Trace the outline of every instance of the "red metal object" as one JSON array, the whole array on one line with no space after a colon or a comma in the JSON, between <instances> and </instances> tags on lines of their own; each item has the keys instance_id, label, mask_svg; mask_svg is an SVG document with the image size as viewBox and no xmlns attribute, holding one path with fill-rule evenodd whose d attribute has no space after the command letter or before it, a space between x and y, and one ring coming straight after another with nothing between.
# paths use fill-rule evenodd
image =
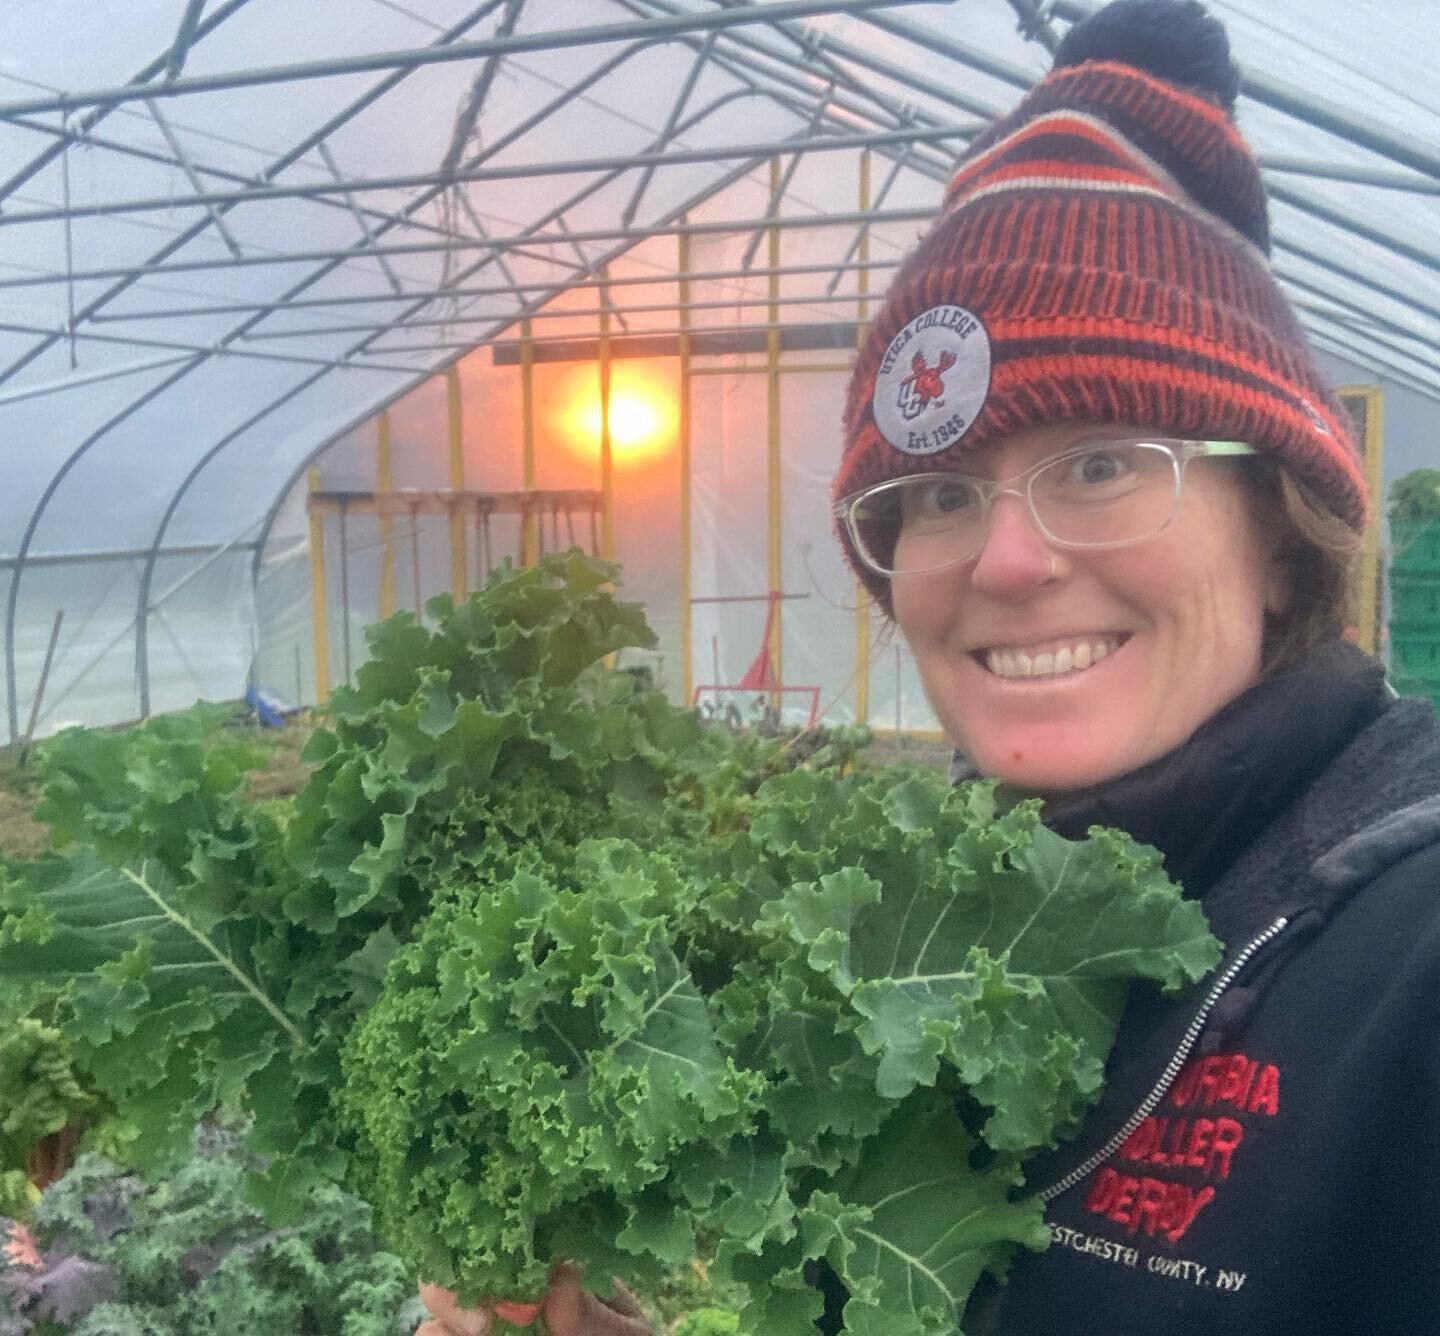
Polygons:
<instances>
[{"instance_id":1,"label":"red metal object","mask_svg":"<svg viewBox=\"0 0 1440 1336\"><path fill-rule=\"evenodd\" d=\"M814 725L818 717L820 690L819 686L786 686L781 683L775 670L771 654L772 636L780 602L785 596L777 591L772 591L766 596L767 614L759 651L738 683L731 684L713 683L694 686L692 697L692 707L699 704L702 692L724 693L747 692L762 693L771 697L787 694L809 695L810 709L807 727Z\"/></svg>"},{"instance_id":2,"label":"red metal object","mask_svg":"<svg viewBox=\"0 0 1440 1336\"><path fill-rule=\"evenodd\" d=\"M779 604L778 591L773 591L768 595L766 620L759 652L742 678L739 684L740 689L756 691L776 691L781 687L774 670L770 652L773 630Z\"/></svg>"}]
</instances>

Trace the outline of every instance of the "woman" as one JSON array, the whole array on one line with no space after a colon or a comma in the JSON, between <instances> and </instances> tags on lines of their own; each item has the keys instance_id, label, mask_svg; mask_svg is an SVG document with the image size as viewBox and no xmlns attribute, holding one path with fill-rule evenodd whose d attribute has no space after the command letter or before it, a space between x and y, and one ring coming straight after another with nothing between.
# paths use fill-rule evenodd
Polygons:
<instances>
[{"instance_id":1,"label":"woman","mask_svg":"<svg viewBox=\"0 0 1440 1336\"><path fill-rule=\"evenodd\" d=\"M1427 1210L1440 1166L1440 738L1428 703L1393 699L1380 666L1343 641L1348 570L1368 504L1348 422L1321 380L1265 260L1269 230L1259 170L1229 115L1238 83L1223 30L1192 0L1122 0L1070 32L1051 75L969 149L953 180L941 218L901 269L859 359L847 408L847 445L835 490L851 561L910 643L929 701L960 753L960 768L1046 798L1046 822L1067 836L1113 824L1162 849L1169 873L1203 903L1226 959L1193 995L1171 1000L1137 988L1120 1029L1103 1096L1076 1140L1031 1169L1028 1183L1046 1198L1053 1246L1016 1264L1008 1284L972 1302L965 1330L1031 1336L1065 1333L1397 1333L1435 1329L1440 1308L1440 1233Z\"/></svg>"},{"instance_id":2,"label":"woman","mask_svg":"<svg viewBox=\"0 0 1440 1336\"><path fill-rule=\"evenodd\" d=\"M1046 821L1067 836L1113 824L1160 848L1172 876L1202 902L1227 955L1212 979L1178 1000L1137 988L1123 1020L1102 1098L1075 1140L1032 1168L1029 1185L1046 1198L1053 1244L970 1305L966 1331L1004 1334L1403 1333L1433 1329L1440 1311L1440 1234L1427 1209L1440 1164L1440 912L1440 738L1428 703L1395 701L1378 665L1342 640L1349 572L1368 504L1346 417L1316 372L1294 316L1267 269L1268 223L1259 170L1229 115L1238 85L1224 32L1193 0L1121 0L1070 32L1051 75L968 149L938 221L900 270L858 360L846 409L846 446L835 487L842 539L853 566L908 640L933 709L956 745L961 775L997 776L1012 792L1044 796ZM550 1323L558 1336L640 1332L644 1324L593 1302L587 1318ZM842 1295L831 1293L826 1328L837 1330Z\"/></svg>"}]
</instances>

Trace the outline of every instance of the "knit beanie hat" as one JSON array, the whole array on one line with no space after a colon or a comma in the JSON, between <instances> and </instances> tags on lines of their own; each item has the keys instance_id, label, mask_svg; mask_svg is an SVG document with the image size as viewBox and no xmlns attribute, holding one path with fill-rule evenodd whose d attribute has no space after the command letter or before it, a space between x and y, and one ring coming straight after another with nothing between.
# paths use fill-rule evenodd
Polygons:
<instances>
[{"instance_id":1,"label":"knit beanie hat","mask_svg":"<svg viewBox=\"0 0 1440 1336\"><path fill-rule=\"evenodd\" d=\"M1118 0L1069 31L1049 75L969 146L947 190L941 214L899 270L865 339L850 383L845 413L845 448L834 485L836 499L897 476L963 467L967 451L1024 429L1064 421L1131 426L1178 438L1238 440L1277 458L1359 532L1365 525L1368 495L1350 421L1316 369L1297 320L1270 271L1267 206L1258 166L1231 117L1239 82L1224 28L1194 0ZM889 583L860 564L841 528L851 565L887 608Z\"/></svg>"}]
</instances>

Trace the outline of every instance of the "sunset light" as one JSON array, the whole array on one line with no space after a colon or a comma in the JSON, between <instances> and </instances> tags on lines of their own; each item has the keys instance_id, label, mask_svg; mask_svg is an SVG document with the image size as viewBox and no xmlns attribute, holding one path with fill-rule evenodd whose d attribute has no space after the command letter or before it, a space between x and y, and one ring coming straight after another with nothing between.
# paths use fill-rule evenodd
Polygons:
<instances>
[{"instance_id":1,"label":"sunset light","mask_svg":"<svg viewBox=\"0 0 1440 1336\"><path fill-rule=\"evenodd\" d=\"M660 418L656 406L652 401L627 393L612 395L609 417L612 449L618 453L651 453L647 448L660 433ZM601 424L600 407L598 399L584 410L584 433L598 444Z\"/></svg>"},{"instance_id":2,"label":"sunset light","mask_svg":"<svg viewBox=\"0 0 1440 1336\"><path fill-rule=\"evenodd\" d=\"M672 378L639 363L618 364L613 368L609 418L612 459L617 466L649 463L672 452L676 445L677 417ZM589 459L598 458L601 444L601 414L597 373L592 365L567 378L563 400L567 405L560 431L561 441L571 452Z\"/></svg>"}]
</instances>

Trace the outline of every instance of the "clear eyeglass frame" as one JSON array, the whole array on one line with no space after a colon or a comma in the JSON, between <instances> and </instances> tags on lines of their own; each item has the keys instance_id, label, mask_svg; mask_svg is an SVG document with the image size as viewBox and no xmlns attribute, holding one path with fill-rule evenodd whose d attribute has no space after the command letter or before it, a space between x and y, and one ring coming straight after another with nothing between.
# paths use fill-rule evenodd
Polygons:
<instances>
[{"instance_id":1,"label":"clear eyeglass frame","mask_svg":"<svg viewBox=\"0 0 1440 1336\"><path fill-rule=\"evenodd\" d=\"M1168 527L1178 509L1186 465L1195 458L1234 458L1256 455L1256 448L1243 442L1215 440L1189 440L1149 437L1113 440L1098 439L1082 442L1041 460L1010 479L994 481L952 471L939 471L907 475L874 485L836 501L832 513L844 525L853 550L866 567L882 576L926 574L964 563L974 558L984 547L991 508L1000 495L1013 495L1022 502L1033 525L1047 542L1062 549L1093 550L1121 548L1150 540ZM1101 542L1078 542L1053 536L1038 513L1030 488L1035 476L1063 459L1084 455L1108 447L1137 445L1159 449L1170 455L1174 473L1174 496L1168 517L1160 527L1139 536ZM861 531L860 509L865 502L903 488L919 479L932 480L951 477L975 487L980 507L978 530L980 537L973 549L928 567L896 569L883 563L870 550Z\"/></svg>"}]
</instances>

